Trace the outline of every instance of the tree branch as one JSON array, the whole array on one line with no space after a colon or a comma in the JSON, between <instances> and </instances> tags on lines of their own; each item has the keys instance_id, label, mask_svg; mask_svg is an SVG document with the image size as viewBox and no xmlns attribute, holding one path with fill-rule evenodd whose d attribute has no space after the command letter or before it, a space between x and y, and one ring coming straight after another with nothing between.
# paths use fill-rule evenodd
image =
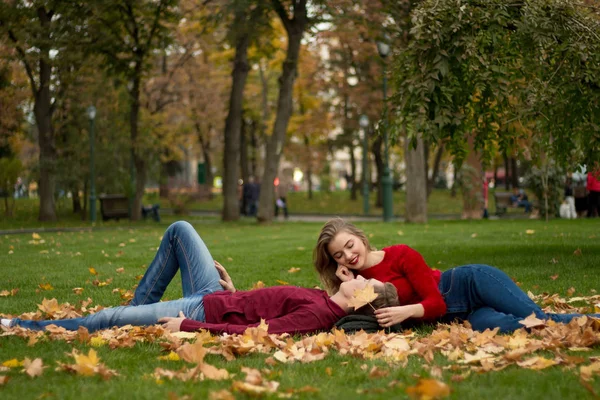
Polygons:
<instances>
[{"instance_id":1,"label":"tree branch","mask_svg":"<svg viewBox=\"0 0 600 400\"><path fill-rule=\"evenodd\" d=\"M156 11L154 18L153 24L146 42L145 51L150 48L151 43L156 32L157 31L160 24L159 22L163 7L165 4L165 0L161 0L158 5Z\"/></svg>"},{"instance_id":2,"label":"tree branch","mask_svg":"<svg viewBox=\"0 0 600 400\"><path fill-rule=\"evenodd\" d=\"M271 0L272 5L275 11L278 15L284 26L287 32L289 33L291 29L291 23L288 14L280 0Z\"/></svg>"},{"instance_id":3,"label":"tree branch","mask_svg":"<svg viewBox=\"0 0 600 400\"><path fill-rule=\"evenodd\" d=\"M8 32L9 38L15 43L15 47L19 55L21 60L25 66L26 72L30 81L31 89L35 98L37 95L38 89L35 80L32 67L27 61L25 52L22 47L18 45L18 40L15 35L13 31L9 29Z\"/></svg>"}]
</instances>

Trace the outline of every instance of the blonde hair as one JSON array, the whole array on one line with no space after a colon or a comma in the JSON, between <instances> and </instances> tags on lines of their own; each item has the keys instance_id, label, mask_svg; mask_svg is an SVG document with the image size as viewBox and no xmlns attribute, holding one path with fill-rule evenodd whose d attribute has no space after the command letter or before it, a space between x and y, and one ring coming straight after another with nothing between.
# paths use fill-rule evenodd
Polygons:
<instances>
[{"instance_id":1,"label":"blonde hair","mask_svg":"<svg viewBox=\"0 0 600 400\"><path fill-rule=\"evenodd\" d=\"M313 262L318 273L321 281L328 293L332 294L336 292L342 282L336 275L338 264L329 253L328 246L335 237L341 232L346 232L358 237L363 243L367 249L371 251L376 250L370 244L364 232L352 224L340 218L335 218L330 220L322 227L315 247L313 251Z\"/></svg>"}]
</instances>

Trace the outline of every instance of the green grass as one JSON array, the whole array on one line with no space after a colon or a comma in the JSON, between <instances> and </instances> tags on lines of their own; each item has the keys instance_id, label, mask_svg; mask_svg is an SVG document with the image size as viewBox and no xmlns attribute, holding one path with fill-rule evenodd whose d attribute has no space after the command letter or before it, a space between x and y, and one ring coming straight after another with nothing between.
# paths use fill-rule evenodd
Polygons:
<instances>
[{"instance_id":1,"label":"green grass","mask_svg":"<svg viewBox=\"0 0 600 400\"><path fill-rule=\"evenodd\" d=\"M39 199L16 199L14 215L10 218L4 215L4 205L0 206L0 230L7 229L20 229L38 227L89 227L90 223L79 214L73 214L71 200L66 198L62 198L57 201L57 212L58 222L46 222L42 223L37 220L39 203ZM308 199L308 192L289 192L288 197L288 208L292 215L312 214L323 215L363 215L363 203L360 193L356 201L350 200L350 194L347 190L333 192L313 192L313 199ZM443 190L435 189L428 200L428 214L433 217L440 215L460 216L462 209L462 197L460 193L452 197L449 190ZM211 200L193 202L186 207L190 211L221 211L223 198L220 194L216 194ZM397 191L394 195L393 211L395 215L403 215L405 211L405 192ZM171 202L166 199L159 199L157 194L147 194L144 200L144 204L160 204L161 208L172 208ZM129 222L117 222L113 220L105 222L101 220L99 204L97 208L98 215L96 226L103 227L128 226ZM369 214L373 216L382 214L382 209L375 207L375 195L371 194ZM496 211L492 192L490 193L489 213L492 214ZM507 214L512 215L523 215L523 208L518 209L508 209ZM144 224L140 222L134 225Z\"/></svg>"},{"instance_id":2,"label":"green grass","mask_svg":"<svg viewBox=\"0 0 600 400\"><path fill-rule=\"evenodd\" d=\"M425 225L358 223L369 233L373 244L378 247L404 242L422 253L429 265L443 270L466 263L484 263L497 266L515 278L525 291L556 293L566 297L568 288L575 287L576 295L588 295L599 289L600 241L597 220L555 221L502 220L498 221L435 221ZM36 310L43 299L55 297L60 302L75 304L90 296L97 305L110 306L119 305L122 299L111 291L116 288L131 289L152 258L167 223L85 231L42 233L43 244L31 244L32 234L0 235L0 290L21 289L16 296L0 298L0 312L18 314ZM31 379L17 369L1 374L12 378L0 391L1 399L42 398L60 399L101 398L118 398L153 399L189 395L193 398L207 398L209 391L230 387L231 381L193 383L166 380L161 385L148 376L157 367L179 370L186 363L157 360L162 348L156 343L138 343L134 348L113 350L102 346L97 351L106 366L121 374L107 382L95 377L86 378L55 371L56 362L72 361L65 354L75 348L88 352L87 345L59 341L41 342L30 348L22 338L0 337L0 363L6 360L41 357L47 367L42 377ZM311 287L319 283L311 264L311 254L321 223L275 223L262 227L249 220L224 225L216 218L189 219L206 242L214 257L227 267L238 289L247 289L259 280L270 286L281 280L296 285ZM317 394L299 394L295 398L339 399L368 398L406 398L405 387L416 384L415 376L429 376L422 358L411 355L407 367L392 366L390 376L371 380L361 366L365 364L389 368L380 361L359 360L334 353L322 361L306 364L278 365L273 368L282 390L310 385L321 389ZM452 386L452 398L487 399L525 398L532 399L575 399L590 398L590 394L579 382L577 371L558 366L541 371L533 371L511 366L500 372L473 374L463 382L449 382L450 372L446 371L442 379ZM266 355L253 355L226 362L220 357L210 355L208 362L243 377L242 365L263 369ZM98 270L100 280L113 278L111 285L100 287L92 286L89 266ZM173 282L165 295L169 300L181 296L179 282ZM40 283L49 283L55 288L50 291L38 291ZM444 357L436 356L435 364L442 366L447 363ZM74 287L84 287L81 297L71 292ZM600 393L600 377L591 386ZM600 356L600 348L596 347L588 356ZM292 267L302 268L297 274L286 272ZM401 385L391 388L387 385L395 379ZM121 274L114 272L120 266L126 270ZM325 373L326 368L332 368L332 377ZM580 257L572 253L581 248ZM367 391L359 396L358 389Z\"/></svg>"}]
</instances>

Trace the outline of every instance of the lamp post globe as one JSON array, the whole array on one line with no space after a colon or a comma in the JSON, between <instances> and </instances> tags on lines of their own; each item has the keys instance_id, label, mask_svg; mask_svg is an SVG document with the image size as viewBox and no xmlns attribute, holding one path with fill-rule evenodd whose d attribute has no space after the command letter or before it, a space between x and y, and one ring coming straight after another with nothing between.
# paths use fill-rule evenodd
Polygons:
<instances>
[{"instance_id":1,"label":"lamp post globe","mask_svg":"<svg viewBox=\"0 0 600 400\"><path fill-rule=\"evenodd\" d=\"M368 135L369 119L367 115L361 115L359 118L359 124L362 129L363 134L362 141L363 146L362 151L362 181L363 203L363 213L368 216L369 212L369 192L368 165Z\"/></svg>"},{"instance_id":2,"label":"lamp post globe","mask_svg":"<svg viewBox=\"0 0 600 400\"><path fill-rule=\"evenodd\" d=\"M95 178L95 171L94 148L94 125L96 114L96 108L92 105L87 108L86 113L89 119L90 123L90 130L89 134L90 144L90 195L89 199L90 203L90 221L95 224L96 218L96 201Z\"/></svg>"},{"instance_id":3,"label":"lamp post globe","mask_svg":"<svg viewBox=\"0 0 600 400\"><path fill-rule=\"evenodd\" d=\"M385 34L384 39L376 42L378 52L383 61L382 65L383 81L383 101L384 103L382 132L384 136L384 157L382 178L381 178L383 202L383 220L386 222L390 222L393 218L393 196L392 179L389 164L389 144L388 131L387 100L387 79L385 58L389 55L391 48L389 44L389 37Z\"/></svg>"}]
</instances>

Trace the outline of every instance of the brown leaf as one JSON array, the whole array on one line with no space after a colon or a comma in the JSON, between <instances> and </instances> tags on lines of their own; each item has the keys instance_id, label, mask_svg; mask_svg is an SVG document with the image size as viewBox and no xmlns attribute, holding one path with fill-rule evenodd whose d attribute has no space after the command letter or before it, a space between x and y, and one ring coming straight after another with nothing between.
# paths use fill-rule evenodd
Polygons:
<instances>
[{"instance_id":1,"label":"brown leaf","mask_svg":"<svg viewBox=\"0 0 600 400\"><path fill-rule=\"evenodd\" d=\"M77 287L72 289L73 293L74 293L78 295L82 294L82 293L84 289L81 287Z\"/></svg>"},{"instance_id":2,"label":"brown leaf","mask_svg":"<svg viewBox=\"0 0 600 400\"><path fill-rule=\"evenodd\" d=\"M202 363L207 352L206 348L203 347L203 343L200 341L196 341L194 344L187 343L180 347L177 352L182 359L188 362L193 363Z\"/></svg>"},{"instance_id":3,"label":"brown leaf","mask_svg":"<svg viewBox=\"0 0 600 400\"><path fill-rule=\"evenodd\" d=\"M574 251L573 255L576 256L581 256L582 254L582 250L579 248L578 248Z\"/></svg>"},{"instance_id":4,"label":"brown leaf","mask_svg":"<svg viewBox=\"0 0 600 400\"><path fill-rule=\"evenodd\" d=\"M41 358L37 358L32 361L28 358L25 358L23 365L24 367L23 372L27 373L30 377L32 377L41 376L44 368L42 359Z\"/></svg>"},{"instance_id":5,"label":"brown leaf","mask_svg":"<svg viewBox=\"0 0 600 400\"><path fill-rule=\"evenodd\" d=\"M2 386L6 384L10 380L10 376L6 376L0 375L0 386Z\"/></svg>"},{"instance_id":6,"label":"brown leaf","mask_svg":"<svg viewBox=\"0 0 600 400\"><path fill-rule=\"evenodd\" d=\"M203 363L200 366L200 370L204 375L206 379L216 380L220 380L229 379L229 372L225 369L220 369L213 366L209 364Z\"/></svg>"},{"instance_id":7,"label":"brown leaf","mask_svg":"<svg viewBox=\"0 0 600 400\"><path fill-rule=\"evenodd\" d=\"M550 279L555 280L559 277L559 274L555 274L555 275L550 276Z\"/></svg>"},{"instance_id":8,"label":"brown leaf","mask_svg":"<svg viewBox=\"0 0 600 400\"><path fill-rule=\"evenodd\" d=\"M518 362L516 363L521 367L536 370L540 370L558 364L558 362L554 360L547 359L543 357L536 356L528 359L524 361Z\"/></svg>"},{"instance_id":9,"label":"brown leaf","mask_svg":"<svg viewBox=\"0 0 600 400\"><path fill-rule=\"evenodd\" d=\"M568 296L572 296L576 291L577 290L573 287L570 287L567 291Z\"/></svg>"},{"instance_id":10,"label":"brown leaf","mask_svg":"<svg viewBox=\"0 0 600 400\"><path fill-rule=\"evenodd\" d=\"M229 391L225 389L218 391L213 391L209 392L209 400L235 400L235 396Z\"/></svg>"},{"instance_id":11,"label":"brown leaf","mask_svg":"<svg viewBox=\"0 0 600 400\"><path fill-rule=\"evenodd\" d=\"M546 321L537 318L533 312L531 315L524 319L518 322L521 324L528 328L529 328L546 325Z\"/></svg>"},{"instance_id":12,"label":"brown leaf","mask_svg":"<svg viewBox=\"0 0 600 400\"><path fill-rule=\"evenodd\" d=\"M286 272L291 273L295 273L300 271L302 269L300 268L293 267L291 268Z\"/></svg>"},{"instance_id":13,"label":"brown leaf","mask_svg":"<svg viewBox=\"0 0 600 400\"><path fill-rule=\"evenodd\" d=\"M443 382L433 379L420 379L416 386L406 387L406 393L412 398L423 399L421 400L430 399L436 399L449 396L450 394L450 387Z\"/></svg>"},{"instance_id":14,"label":"brown leaf","mask_svg":"<svg viewBox=\"0 0 600 400\"><path fill-rule=\"evenodd\" d=\"M369 373L369 377L372 378L379 378L386 377L389 375L389 371L380 369L376 366L373 366Z\"/></svg>"},{"instance_id":15,"label":"brown leaf","mask_svg":"<svg viewBox=\"0 0 600 400\"><path fill-rule=\"evenodd\" d=\"M592 379L593 375L600 375L600 361L597 361L587 366L581 366L580 369L580 375L583 380L588 381Z\"/></svg>"}]
</instances>

